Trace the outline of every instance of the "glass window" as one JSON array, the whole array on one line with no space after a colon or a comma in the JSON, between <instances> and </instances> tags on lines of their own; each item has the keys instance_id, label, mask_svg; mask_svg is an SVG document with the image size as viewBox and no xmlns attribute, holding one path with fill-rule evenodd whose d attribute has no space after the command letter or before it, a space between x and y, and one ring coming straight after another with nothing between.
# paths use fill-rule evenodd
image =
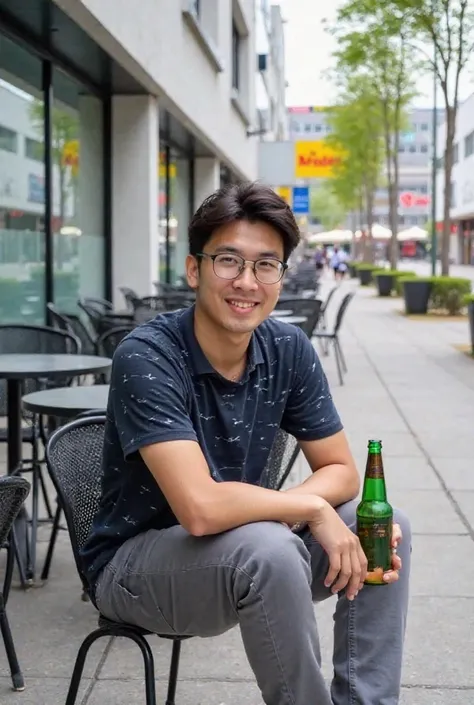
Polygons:
<instances>
[{"instance_id":1,"label":"glass window","mask_svg":"<svg viewBox=\"0 0 474 705\"><path fill-rule=\"evenodd\" d=\"M420 147L420 152L423 153L428 153L428 145L424 144L423 143Z\"/></svg>"},{"instance_id":2,"label":"glass window","mask_svg":"<svg viewBox=\"0 0 474 705\"><path fill-rule=\"evenodd\" d=\"M39 59L0 34L0 250L0 322L44 323L44 218L45 206L44 167L40 152L36 161L29 160L22 147L24 138L31 138L41 144L43 139L42 109L42 65Z\"/></svg>"},{"instance_id":3,"label":"glass window","mask_svg":"<svg viewBox=\"0 0 474 705\"><path fill-rule=\"evenodd\" d=\"M54 261L53 266L55 303L61 311L76 312L77 299L87 296L104 297L104 226L103 205L104 201L103 178L103 105L101 100L89 92L87 88L59 70L54 70L53 79L54 104L52 114L53 208L52 224Z\"/></svg>"},{"instance_id":4,"label":"glass window","mask_svg":"<svg viewBox=\"0 0 474 705\"><path fill-rule=\"evenodd\" d=\"M191 158L174 149L163 150L160 156L160 192L159 196L160 216L159 238L160 246L160 281L167 282L167 247L169 252L169 282L174 283L178 282L185 272L185 261L188 251L187 234L191 209ZM167 216L166 200L167 196L166 179L167 172L166 165L167 154L169 154L169 195L170 193L168 239L167 243Z\"/></svg>"},{"instance_id":5,"label":"glass window","mask_svg":"<svg viewBox=\"0 0 474 705\"><path fill-rule=\"evenodd\" d=\"M238 29L234 21L232 23L232 87L238 91L240 87L240 37Z\"/></svg>"},{"instance_id":6,"label":"glass window","mask_svg":"<svg viewBox=\"0 0 474 705\"><path fill-rule=\"evenodd\" d=\"M18 137L17 133L13 130L7 127L0 125L0 150L15 153L18 151Z\"/></svg>"},{"instance_id":7,"label":"glass window","mask_svg":"<svg viewBox=\"0 0 474 705\"><path fill-rule=\"evenodd\" d=\"M44 162L44 143L41 141L27 137L25 139L25 157L37 161Z\"/></svg>"}]
</instances>

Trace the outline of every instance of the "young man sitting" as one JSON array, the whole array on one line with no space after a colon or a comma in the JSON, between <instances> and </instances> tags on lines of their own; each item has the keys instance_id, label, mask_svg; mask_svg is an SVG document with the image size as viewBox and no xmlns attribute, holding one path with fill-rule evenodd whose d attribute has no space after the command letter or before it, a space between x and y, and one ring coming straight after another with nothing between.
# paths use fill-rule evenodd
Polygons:
<instances>
[{"instance_id":1,"label":"young man sitting","mask_svg":"<svg viewBox=\"0 0 474 705\"><path fill-rule=\"evenodd\" d=\"M101 503L83 557L95 602L104 616L162 633L206 637L221 634L239 623L246 652L266 705L393 705L398 704L408 595L410 531L406 517L395 511L393 569L385 575L386 587L363 586L367 563L354 530L359 477L318 356L309 339L299 328L268 318L278 299L289 256L298 243L300 234L291 209L271 188L253 183L221 189L205 200L190 223L186 278L196 293L196 306L159 316L134 330L118 347L114 357L105 436ZM278 428L296 436L313 474L298 487L279 492L259 485ZM337 593L333 679L330 693L322 677L319 642L313 604Z\"/></svg>"}]
</instances>

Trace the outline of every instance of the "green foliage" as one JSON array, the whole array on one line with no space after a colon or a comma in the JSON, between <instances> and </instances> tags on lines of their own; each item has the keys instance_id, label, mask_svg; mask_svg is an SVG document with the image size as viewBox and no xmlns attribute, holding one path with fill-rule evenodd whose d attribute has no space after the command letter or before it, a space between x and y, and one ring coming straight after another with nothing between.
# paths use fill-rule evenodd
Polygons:
<instances>
[{"instance_id":1,"label":"green foliage","mask_svg":"<svg viewBox=\"0 0 474 705\"><path fill-rule=\"evenodd\" d=\"M330 181L326 181L321 186L311 189L310 198L310 208L311 216L319 219L323 227L327 230L332 230L342 226L347 216L348 210L333 191Z\"/></svg>"},{"instance_id":2,"label":"green foliage","mask_svg":"<svg viewBox=\"0 0 474 705\"><path fill-rule=\"evenodd\" d=\"M372 273L377 272L380 270L380 266L368 263L360 263L357 268L358 271L371 271Z\"/></svg>"},{"instance_id":3,"label":"green foliage","mask_svg":"<svg viewBox=\"0 0 474 705\"><path fill-rule=\"evenodd\" d=\"M419 278L416 272L412 271L400 271L400 276L398 276L396 281L395 290L398 296L403 296L403 283L406 279L411 281Z\"/></svg>"},{"instance_id":4,"label":"green foliage","mask_svg":"<svg viewBox=\"0 0 474 705\"><path fill-rule=\"evenodd\" d=\"M474 304L474 293L470 293L472 294L468 294L464 295L463 299L463 303L466 307L467 306L470 304Z\"/></svg>"},{"instance_id":5,"label":"green foliage","mask_svg":"<svg viewBox=\"0 0 474 705\"><path fill-rule=\"evenodd\" d=\"M464 297L471 292L471 280L463 278L456 278L447 276L431 277L432 287L430 298L430 306L435 309L440 310L446 310L450 316L459 314L464 304Z\"/></svg>"}]
</instances>

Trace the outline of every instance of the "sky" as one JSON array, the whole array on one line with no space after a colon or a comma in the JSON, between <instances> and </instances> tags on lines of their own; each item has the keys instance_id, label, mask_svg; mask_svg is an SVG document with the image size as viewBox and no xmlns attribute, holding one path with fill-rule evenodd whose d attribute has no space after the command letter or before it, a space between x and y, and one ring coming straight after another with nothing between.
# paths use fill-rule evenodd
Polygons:
<instances>
[{"instance_id":1,"label":"sky","mask_svg":"<svg viewBox=\"0 0 474 705\"><path fill-rule=\"evenodd\" d=\"M287 21L285 25L286 65L286 75L289 85L287 89L287 106L331 105L335 98L335 88L321 74L332 66L331 54L336 48L335 40L325 30L322 20L334 21L338 7L342 4L342 0L278 0L273 1L282 7L282 16ZM416 87L418 95L414 102L417 107L431 107L433 99L432 77L428 75L417 80ZM460 86L460 100L467 98L474 90L473 72L466 71ZM438 101L441 96L438 90Z\"/></svg>"}]
</instances>

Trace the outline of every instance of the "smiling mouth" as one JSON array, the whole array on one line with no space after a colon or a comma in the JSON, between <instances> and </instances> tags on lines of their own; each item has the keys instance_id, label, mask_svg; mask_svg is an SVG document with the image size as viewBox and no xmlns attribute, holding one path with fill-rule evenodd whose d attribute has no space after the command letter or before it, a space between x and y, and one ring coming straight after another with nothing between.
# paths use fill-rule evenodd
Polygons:
<instances>
[{"instance_id":1,"label":"smiling mouth","mask_svg":"<svg viewBox=\"0 0 474 705\"><path fill-rule=\"evenodd\" d=\"M232 308L237 309L241 311L249 311L254 309L258 304L257 302L246 302L234 300L227 299L226 301Z\"/></svg>"}]
</instances>

